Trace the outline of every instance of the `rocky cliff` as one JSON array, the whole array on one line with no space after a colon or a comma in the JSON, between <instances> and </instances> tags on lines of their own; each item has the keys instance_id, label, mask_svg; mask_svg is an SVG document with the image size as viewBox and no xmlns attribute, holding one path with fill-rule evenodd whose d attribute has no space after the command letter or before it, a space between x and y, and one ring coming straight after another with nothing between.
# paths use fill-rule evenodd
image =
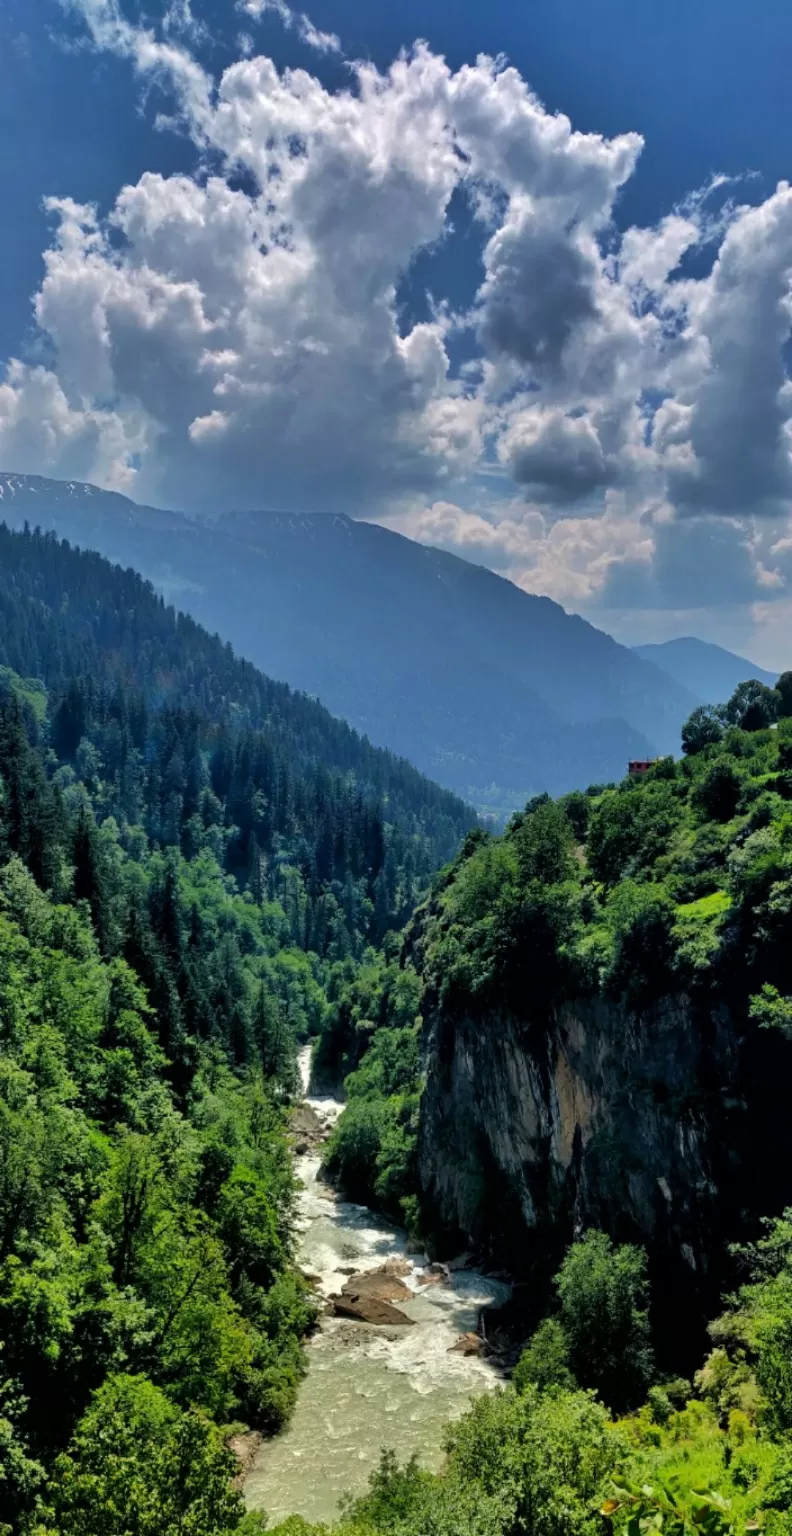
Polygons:
<instances>
[{"instance_id":1,"label":"rocky cliff","mask_svg":"<svg viewBox=\"0 0 792 1536\"><path fill-rule=\"evenodd\" d=\"M504 1014L452 1018L440 1005L429 1011L425 1038L427 1077L421 1115L420 1172L425 1199L436 1223L454 1237L478 1245L522 1274L549 1273L573 1235L589 1226L601 1227L620 1240L642 1241L648 1248L666 1312L681 1303L698 1315L720 1280L712 1271L712 1255L722 1253L736 1198L734 1168L745 1106L737 1090L739 1043L727 1015L699 1017L685 995L663 1000L643 1014L631 1013L598 999L565 1004L541 1028Z\"/></svg>"}]
</instances>

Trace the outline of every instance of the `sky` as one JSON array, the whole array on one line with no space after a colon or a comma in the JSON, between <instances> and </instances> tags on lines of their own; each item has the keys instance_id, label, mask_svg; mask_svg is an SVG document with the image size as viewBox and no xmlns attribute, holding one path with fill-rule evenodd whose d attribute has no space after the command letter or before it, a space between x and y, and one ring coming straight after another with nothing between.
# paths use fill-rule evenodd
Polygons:
<instances>
[{"instance_id":1,"label":"sky","mask_svg":"<svg viewBox=\"0 0 792 1536\"><path fill-rule=\"evenodd\" d=\"M789 665L792 646L792 205L792 115L787 101L792 15L787 1L637 0L400 0L400 5L318 0L307 14L274 0L4 0L0 10L0 202L4 232L0 273L0 469L92 481L147 502L203 513L238 507L348 511L485 564L633 643L693 633L740 650L768 667Z\"/></svg>"}]
</instances>

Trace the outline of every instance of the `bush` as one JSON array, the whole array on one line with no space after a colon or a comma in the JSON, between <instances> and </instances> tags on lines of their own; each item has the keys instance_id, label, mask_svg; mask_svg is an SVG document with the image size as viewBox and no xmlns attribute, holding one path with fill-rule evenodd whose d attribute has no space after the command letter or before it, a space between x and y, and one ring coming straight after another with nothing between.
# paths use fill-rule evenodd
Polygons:
<instances>
[{"instance_id":1,"label":"bush","mask_svg":"<svg viewBox=\"0 0 792 1536\"><path fill-rule=\"evenodd\" d=\"M601 1526L597 1506L599 1494L625 1449L602 1406L586 1392L542 1393L531 1384L521 1393L508 1392L478 1399L470 1412L449 1432L450 1478L478 1491L481 1498L498 1496L506 1502L504 1533L528 1533L532 1536L600 1536Z\"/></svg>"}]
</instances>

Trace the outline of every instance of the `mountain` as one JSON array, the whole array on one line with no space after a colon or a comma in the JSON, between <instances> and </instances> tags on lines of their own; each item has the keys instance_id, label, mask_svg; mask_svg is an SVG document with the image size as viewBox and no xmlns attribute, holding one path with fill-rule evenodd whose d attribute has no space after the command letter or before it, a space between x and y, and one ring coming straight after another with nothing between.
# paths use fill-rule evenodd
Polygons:
<instances>
[{"instance_id":1,"label":"mountain","mask_svg":"<svg viewBox=\"0 0 792 1536\"><path fill-rule=\"evenodd\" d=\"M202 840L208 815L230 872L243 875L256 846L273 878L287 864L301 887L293 892L303 930L327 919L327 892L342 909L351 947L401 920L433 871L451 857L476 817L470 807L420 774L411 764L373 746L316 702L265 676L190 618L175 613L137 573L112 566L97 554L77 550L47 534L15 533L0 525L0 698L5 690L4 673L25 679L27 704L37 713L37 687L45 686L52 718L52 745L94 783L83 762L97 753L98 801L118 819L146 808L145 831L159 845L188 847ZM201 798L209 782L215 804Z\"/></svg>"},{"instance_id":2,"label":"mountain","mask_svg":"<svg viewBox=\"0 0 792 1536\"><path fill-rule=\"evenodd\" d=\"M768 686L774 686L778 675L761 668L751 661L715 644L704 642L694 637L685 637L661 643L641 645L633 648L636 655L666 672L674 681L704 702L714 704L726 701L740 682L756 679Z\"/></svg>"},{"instance_id":3,"label":"mountain","mask_svg":"<svg viewBox=\"0 0 792 1536\"><path fill-rule=\"evenodd\" d=\"M382 528L335 514L230 513L208 522L136 504L125 497L73 482L55 482L32 476L0 475L0 516L17 529L28 520L137 569L268 673L314 696L378 744L408 758L433 778L487 810L511 810L537 791L559 793L577 785L622 777L628 758L676 750L680 726L698 700L661 670L546 598L528 594L490 571Z\"/></svg>"}]
</instances>

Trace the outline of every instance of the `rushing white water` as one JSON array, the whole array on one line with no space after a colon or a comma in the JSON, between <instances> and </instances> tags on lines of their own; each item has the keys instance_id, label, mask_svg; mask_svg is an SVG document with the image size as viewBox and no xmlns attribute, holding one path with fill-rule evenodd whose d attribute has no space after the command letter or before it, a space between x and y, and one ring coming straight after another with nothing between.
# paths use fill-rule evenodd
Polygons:
<instances>
[{"instance_id":1,"label":"rushing white water","mask_svg":"<svg viewBox=\"0 0 792 1536\"><path fill-rule=\"evenodd\" d=\"M460 1334L474 1330L481 1307L506 1298L507 1286L471 1270L459 1270L436 1284L424 1256L407 1255L406 1234L363 1207L338 1200L318 1178L320 1157L310 1155L297 1158L296 1169L302 1185L298 1208L299 1264L314 1277L323 1297L339 1291L349 1275L380 1268L388 1259L409 1260L410 1268L403 1278L414 1294L397 1305L415 1322L413 1327L378 1327L326 1316L308 1344L308 1369L291 1423L281 1435L263 1445L244 1486L249 1507L266 1510L273 1522L295 1512L310 1520L330 1520L337 1516L340 1496L362 1492L384 1446L394 1449L401 1461L416 1453L423 1465L434 1468L442 1463L443 1424L464 1412L473 1396L498 1384L496 1369L483 1358L452 1352ZM329 1098L307 1100L327 1126L334 1122L344 1106ZM306 1092L310 1070L310 1047L301 1052L300 1067Z\"/></svg>"}]
</instances>

